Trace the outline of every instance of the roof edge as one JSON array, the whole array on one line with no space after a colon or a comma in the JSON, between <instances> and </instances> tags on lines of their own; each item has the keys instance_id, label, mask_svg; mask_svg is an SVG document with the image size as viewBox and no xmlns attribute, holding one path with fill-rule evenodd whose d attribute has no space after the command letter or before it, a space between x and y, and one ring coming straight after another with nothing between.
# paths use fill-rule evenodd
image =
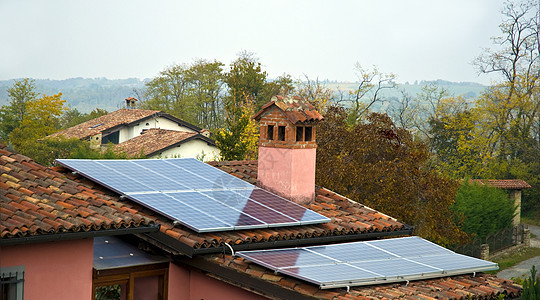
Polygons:
<instances>
[{"instance_id":1,"label":"roof edge","mask_svg":"<svg viewBox=\"0 0 540 300\"><path fill-rule=\"evenodd\" d=\"M4 238L0 239L0 246L7 246L34 243L59 241L88 238L92 237L103 236L125 235L129 234L148 233L159 231L160 224L151 224L153 225L135 227L101 230L88 231L76 232L54 233L43 235L37 235L13 238Z\"/></svg>"}]
</instances>

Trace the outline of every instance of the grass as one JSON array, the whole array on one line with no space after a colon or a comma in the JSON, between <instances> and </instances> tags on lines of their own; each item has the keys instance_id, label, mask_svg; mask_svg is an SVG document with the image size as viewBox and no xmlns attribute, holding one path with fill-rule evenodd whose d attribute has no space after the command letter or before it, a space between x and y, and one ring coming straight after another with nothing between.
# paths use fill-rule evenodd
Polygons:
<instances>
[{"instance_id":1,"label":"grass","mask_svg":"<svg viewBox=\"0 0 540 300\"><path fill-rule=\"evenodd\" d=\"M516 253L510 254L493 261L499 264L499 270L486 272L486 273L495 274L503 270L511 267L521 262L540 255L540 248L526 248Z\"/></svg>"},{"instance_id":2,"label":"grass","mask_svg":"<svg viewBox=\"0 0 540 300\"><path fill-rule=\"evenodd\" d=\"M528 216L522 216L521 219L521 223L525 224L530 225L540 226L540 219L536 218L532 218Z\"/></svg>"}]
</instances>

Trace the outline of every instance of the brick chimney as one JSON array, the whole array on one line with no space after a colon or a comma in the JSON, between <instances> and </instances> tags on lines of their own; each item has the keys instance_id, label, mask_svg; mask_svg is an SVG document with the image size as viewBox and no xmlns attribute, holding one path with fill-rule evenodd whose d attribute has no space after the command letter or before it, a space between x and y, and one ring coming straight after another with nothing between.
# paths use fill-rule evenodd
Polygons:
<instances>
[{"instance_id":1,"label":"brick chimney","mask_svg":"<svg viewBox=\"0 0 540 300\"><path fill-rule=\"evenodd\" d=\"M135 109L136 107L136 102L138 101L137 99L133 97L130 97L125 99L126 103L126 108L131 109Z\"/></svg>"},{"instance_id":2,"label":"brick chimney","mask_svg":"<svg viewBox=\"0 0 540 300\"><path fill-rule=\"evenodd\" d=\"M316 124L324 118L316 111L315 107L304 99L296 96L294 97L274 96L253 118L260 122L259 156L258 163L258 185L275 193L300 204L306 204L314 200L315 192L316 131Z\"/></svg>"}]
</instances>

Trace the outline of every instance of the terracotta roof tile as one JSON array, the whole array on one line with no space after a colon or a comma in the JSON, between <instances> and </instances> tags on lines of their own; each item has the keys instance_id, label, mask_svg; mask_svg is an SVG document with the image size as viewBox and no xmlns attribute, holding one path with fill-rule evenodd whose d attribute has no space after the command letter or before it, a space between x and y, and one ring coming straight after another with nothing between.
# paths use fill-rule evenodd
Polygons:
<instances>
[{"instance_id":1,"label":"terracotta roof tile","mask_svg":"<svg viewBox=\"0 0 540 300\"><path fill-rule=\"evenodd\" d=\"M35 163L29 158L7 149L5 145L0 144L0 166L3 166L1 175L2 181L0 192L0 238L5 239L63 232L69 232L107 229L111 227L123 228L142 226L154 224L154 221L134 211L125 212L115 198L102 192L86 187L82 184L69 179L63 174L51 170ZM74 194L92 190L90 196L92 204L76 198ZM99 206L94 204L107 201L108 205Z\"/></svg>"},{"instance_id":2,"label":"terracotta roof tile","mask_svg":"<svg viewBox=\"0 0 540 300\"><path fill-rule=\"evenodd\" d=\"M159 113L159 111L134 109L121 109L110 113L77 125L50 135L49 137L63 136L67 138L74 138L83 139L97 134L114 127L121 125L125 125L150 116Z\"/></svg>"},{"instance_id":3,"label":"terracotta roof tile","mask_svg":"<svg viewBox=\"0 0 540 300\"><path fill-rule=\"evenodd\" d=\"M317 112L316 108L303 98L296 96L289 97L287 96L278 96L280 95L272 97L271 101L263 106L260 111L256 113L253 117L254 119L259 120L263 113L269 109L274 106L278 107L283 113L288 120L293 124L300 122L314 122L322 120L323 116L318 112Z\"/></svg>"},{"instance_id":4,"label":"terracotta roof tile","mask_svg":"<svg viewBox=\"0 0 540 300\"><path fill-rule=\"evenodd\" d=\"M141 153L147 156L157 152L162 151L166 148L172 146L179 144L199 134L196 133L181 131L160 129L158 128L153 128L145 131L140 135L119 144L115 146L115 150L124 151L130 156L135 156L141 154Z\"/></svg>"},{"instance_id":5,"label":"terracotta roof tile","mask_svg":"<svg viewBox=\"0 0 540 300\"><path fill-rule=\"evenodd\" d=\"M485 185L486 184L490 186L502 189L528 189L532 187L526 182L522 180L518 179L473 179L469 181L472 182Z\"/></svg>"}]
</instances>

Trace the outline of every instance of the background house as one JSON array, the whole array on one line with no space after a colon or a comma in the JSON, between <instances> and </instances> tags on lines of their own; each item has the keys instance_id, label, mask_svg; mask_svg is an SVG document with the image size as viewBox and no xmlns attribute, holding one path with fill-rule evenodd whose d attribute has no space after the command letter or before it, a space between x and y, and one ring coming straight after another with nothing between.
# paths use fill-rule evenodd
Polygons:
<instances>
[{"instance_id":1,"label":"background house","mask_svg":"<svg viewBox=\"0 0 540 300\"><path fill-rule=\"evenodd\" d=\"M118 149L127 150L130 155L138 155L142 153L148 158L163 157L203 157L207 160L213 160L219 158L219 151L210 136L210 132L164 112L152 110L143 110L131 108L136 98L126 98L127 107L60 131L48 136L53 137L62 136L66 138L76 138L89 141L93 148L105 147L109 143L118 145ZM137 138L134 142L130 140Z\"/></svg>"}]
</instances>

